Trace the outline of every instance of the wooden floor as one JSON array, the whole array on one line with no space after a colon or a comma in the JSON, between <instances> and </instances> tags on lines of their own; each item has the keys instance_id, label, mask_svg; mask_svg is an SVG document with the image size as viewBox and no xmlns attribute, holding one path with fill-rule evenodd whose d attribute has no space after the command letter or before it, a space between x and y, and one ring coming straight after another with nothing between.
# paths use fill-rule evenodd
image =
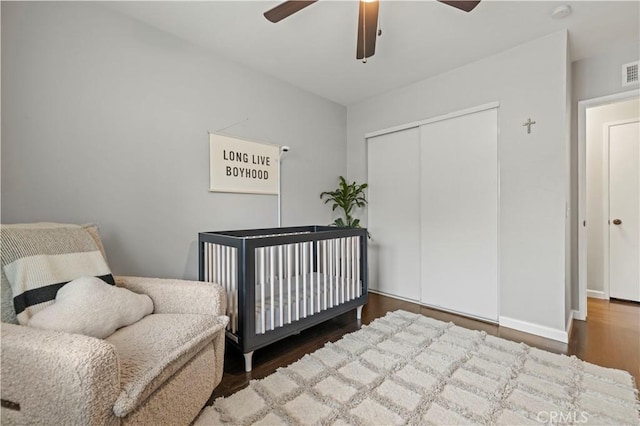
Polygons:
<instances>
[{"instance_id":1,"label":"wooden floor","mask_svg":"<svg viewBox=\"0 0 640 426\"><path fill-rule=\"evenodd\" d=\"M594 299L588 299L588 321L574 321L570 342L566 344L491 324L431 309L412 303L370 293L369 300L362 313L362 323L367 324L391 311L400 309L456 324L463 327L476 330L483 330L488 334L515 341L552 352L576 356L585 361L599 365L628 371L635 377L636 383L640 385L640 303L609 301ZM247 386L250 380L263 378L272 373L279 367L283 367L320 348L328 341L336 341L345 334L358 330L355 310L304 331L298 335L288 338L262 349L255 351L253 359L253 371L249 374L244 372L243 354L231 347L227 348L225 356L225 372L221 383L216 389L209 401L209 405L217 397L230 395Z\"/></svg>"}]
</instances>

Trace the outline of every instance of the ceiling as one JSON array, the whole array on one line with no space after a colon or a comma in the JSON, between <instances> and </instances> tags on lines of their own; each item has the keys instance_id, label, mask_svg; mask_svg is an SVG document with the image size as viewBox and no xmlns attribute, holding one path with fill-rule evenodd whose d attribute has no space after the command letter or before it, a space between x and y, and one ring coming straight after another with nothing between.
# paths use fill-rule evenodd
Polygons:
<instances>
[{"instance_id":1,"label":"ceiling","mask_svg":"<svg viewBox=\"0 0 640 426\"><path fill-rule=\"evenodd\" d=\"M484 0L473 12L467 13L434 1L413 1L381 0L378 22L383 34L378 39L375 55L365 63L355 59L358 4L355 0L348 1L322 0L276 24L267 21L262 14L280 1L237 1L163 1L107 2L106 6L238 62L343 105L353 104L372 96L430 77L562 29L568 29L571 57L573 61L604 53L614 47L640 41L640 1L510 1ZM571 5L573 13L564 19L551 19L551 11L563 4Z\"/></svg>"}]
</instances>

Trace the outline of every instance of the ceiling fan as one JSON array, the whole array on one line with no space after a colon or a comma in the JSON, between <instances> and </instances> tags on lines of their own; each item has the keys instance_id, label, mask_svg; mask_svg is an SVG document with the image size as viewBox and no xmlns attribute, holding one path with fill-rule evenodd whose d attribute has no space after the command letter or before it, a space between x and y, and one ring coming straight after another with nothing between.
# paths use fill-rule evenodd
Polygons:
<instances>
[{"instance_id":1,"label":"ceiling fan","mask_svg":"<svg viewBox=\"0 0 640 426\"><path fill-rule=\"evenodd\" d=\"M357 39L356 59L362 59L365 63L367 58L373 56L375 52L376 37L381 34L378 29L378 18L379 0L359 0L359 11ZM271 22L275 23L280 21L316 2L317 0L289 0L283 2L264 13L265 18ZM464 11L469 12L475 8L481 1L461 1L437 0L440 2Z\"/></svg>"}]
</instances>

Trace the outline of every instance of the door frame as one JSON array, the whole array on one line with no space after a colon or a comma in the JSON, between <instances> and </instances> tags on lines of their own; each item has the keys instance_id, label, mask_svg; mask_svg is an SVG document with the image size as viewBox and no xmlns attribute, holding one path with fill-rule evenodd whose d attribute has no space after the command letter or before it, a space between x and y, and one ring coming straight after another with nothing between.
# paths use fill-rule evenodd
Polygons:
<instances>
[{"instance_id":1,"label":"door frame","mask_svg":"<svg viewBox=\"0 0 640 426\"><path fill-rule=\"evenodd\" d=\"M578 102L578 224L578 308L574 313L574 318L580 320L586 320L587 316L587 235L585 225L587 208L586 203L587 196L586 185L586 110L595 107L619 102L636 98L640 98L640 89L636 89L615 94L584 100Z\"/></svg>"},{"instance_id":2,"label":"door frame","mask_svg":"<svg viewBox=\"0 0 640 426\"><path fill-rule=\"evenodd\" d=\"M603 159L602 188L603 194L602 198L603 202L603 211L605 214L602 221L603 233L603 261L603 288L606 300L610 298L610 233L611 229L610 222L610 190L609 186L610 180L610 129L615 126L639 122L639 117L603 123Z\"/></svg>"}]
</instances>

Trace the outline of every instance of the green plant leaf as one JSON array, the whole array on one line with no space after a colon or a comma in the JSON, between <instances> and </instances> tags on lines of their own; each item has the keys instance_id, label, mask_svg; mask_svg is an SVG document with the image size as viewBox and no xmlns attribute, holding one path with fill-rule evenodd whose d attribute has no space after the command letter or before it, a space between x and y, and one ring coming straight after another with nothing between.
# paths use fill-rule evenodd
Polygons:
<instances>
[{"instance_id":1,"label":"green plant leaf","mask_svg":"<svg viewBox=\"0 0 640 426\"><path fill-rule=\"evenodd\" d=\"M340 218L336 219L333 224L342 227L360 227L360 220L352 217L351 213L355 207L361 208L367 204L366 195L364 191L369 185L365 183L359 185L356 182L348 183L343 176L339 176L339 181L338 188L332 191L325 191L320 194L320 198L323 199L325 204L333 201L332 212L339 208L344 212L344 219Z\"/></svg>"}]
</instances>

